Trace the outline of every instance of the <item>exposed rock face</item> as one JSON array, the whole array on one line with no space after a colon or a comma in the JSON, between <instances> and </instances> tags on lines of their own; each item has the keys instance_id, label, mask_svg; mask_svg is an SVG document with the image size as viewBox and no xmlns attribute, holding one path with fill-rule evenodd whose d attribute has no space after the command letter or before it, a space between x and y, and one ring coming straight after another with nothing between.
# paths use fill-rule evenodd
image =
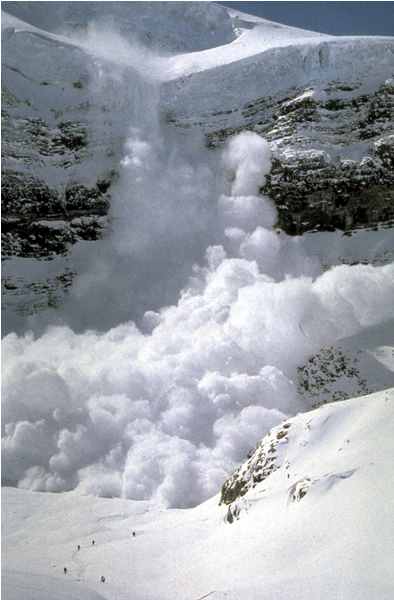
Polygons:
<instances>
[{"instance_id":1,"label":"exposed rock face","mask_svg":"<svg viewBox=\"0 0 394 600\"><path fill-rule=\"evenodd\" d=\"M71 245L80 240L94 240L98 238L106 224L105 216L109 206L109 198L101 191L99 185L90 189L81 184L71 183L67 185L64 194L60 195L57 190L48 186L45 182L27 174L22 175L16 172L3 172L2 185L2 254L4 259L14 256L41 258L50 258L51 256L65 253ZM105 189L106 185L102 184L101 190Z\"/></svg>"},{"instance_id":2,"label":"exposed rock face","mask_svg":"<svg viewBox=\"0 0 394 600\"><path fill-rule=\"evenodd\" d=\"M253 489L270 475L282 466L282 461L278 453L278 446L287 444L287 437L292 422L287 421L272 430L263 440L259 442L252 456L240 467L235 471L222 487L220 504L230 505L238 499L243 497L250 489ZM227 519L231 523L236 515L230 509Z\"/></svg>"},{"instance_id":3,"label":"exposed rock face","mask_svg":"<svg viewBox=\"0 0 394 600\"><path fill-rule=\"evenodd\" d=\"M393 170L394 150L394 138L392 134L394 111L394 94L393 81L389 80L374 93L347 98L354 90L336 88L336 92L341 91L342 99L330 100L329 94L335 90L334 86L324 91L325 100L313 99L313 91L283 104L276 115L277 127L267 133L267 137L279 153L264 191L274 199L279 209L279 225L289 233L301 234L306 231L338 229L347 230L357 227L373 226L379 223L392 221L394 214ZM302 143L286 146L285 141L289 135L301 141L301 137L309 122L312 135ZM350 146L358 147L359 158L345 158ZM313 143L313 137L319 132L320 144Z\"/></svg>"},{"instance_id":4,"label":"exposed rock face","mask_svg":"<svg viewBox=\"0 0 394 600\"><path fill-rule=\"evenodd\" d=\"M234 127L215 130L213 122L202 123L207 132L207 143L211 148L220 145L232 133L247 129L261 133L269 142L274 154L273 166L262 192L274 200L279 212L278 226L288 234L299 235L308 231L350 230L359 227L372 227L380 223L390 224L394 217L393 165L394 161L394 80L388 79L373 92L365 93L360 83L347 84L331 81L318 88L293 88L282 93L258 99L230 112ZM223 113L216 118L225 120Z\"/></svg>"},{"instance_id":5,"label":"exposed rock face","mask_svg":"<svg viewBox=\"0 0 394 600\"><path fill-rule=\"evenodd\" d=\"M361 227L391 226L394 217L393 188L393 96L394 92L392 46L389 39L373 42L354 41L348 58L340 41L331 38L316 45L270 48L259 55L172 79L161 86L159 111L161 120L181 129L197 125L203 130L208 148L220 147L230 135L246 129L259 133L268 140L273 154L272 169L261 192L274 200L278 210L278 226L289 234L333 230L349 231ZM11 27L4 30L2 105L2 223L3 259L18 257L47 259L66 254L71 246L81 240L96 240L104 233L111 201L111 190L122 155L130 109L135 94L142 90L126 89L120 66L111 65L111 77L104 80L100 75L102 62L80 48L27 32L18 33ZM98 26L114 13L122 34L135 35L150 49L193 52L229 44L253 24L230 16L225 10L203 3L190 7L182 3L173 3L134 4L135 18L130 21L122 7L109 3L90 3L92 12L88 20L84 8L76 3L63 3L61 15L66 32L86 31L90 19L97 19ZM60 8L49 6L37 11L41 3L8 2L7 9L33 25L56 33ZM169 9L168 30L158 39L157 21ZM182 28L171 29L182 18ZM122 95L116 92L122 79Z\"/></svg>"},{"instance_id":6,"label":"exposed rock face","mask_svg":"<svg viewBox=\"0 0 394 600\"><path fill-rule=\"evenodd\" d=\"M88 58L75 52L62 59L70 61L69 72L59 76L60 69L50 61L45 72L41 72L45 57L35 52L35 65L29 64L32 48L25 47L26 37L8 39L5 34L3 68L2 101L2 236L3 258L14 256L45 258L64 253L74 243L82 239L97 239L104 227L103 218L109 207L109 197L106 193L111 181L111 173L102 168L98 171L89 164L93 156L97 154L97 142L92 141L91 127L86 118L89 103L86 88ZM79 81L75 79L75 71L81 74Z\"/></svg>"},{"instance_id":7,"label":"exposed rock face","mask_svg":"<svg viewBox=\"0 0 394 600\"><path fill-rule=\"evenodd\" d=\"M380 223L390 224L394 217L394 129L394 83L390 79L372 94L354 95L357 89L347 86L330 84L319 94L313 89L291 90L276 97L260 98L242 108L242 124L210 132L206 123L202 123L210 148L219 145L235 132L247 129L263 134L270 143L274 154L273 166L262 192L274 200L279 212L278 226L289 234L301 234L307 231L350 230L359 227L372 227ZM86 128L82 122L59 122L54 132L41 119L14 120L5 107L5 125L3 129L3 186L2 203L3 225L3 257L14 255L39 257L61 252L78 239L97 239L103 226L101 217L108 212L110 196L106 193L115 174L104 173L93 188L76 181L67 184L62 192L31 175L7 168L16 161L34 163L51 156L61 157L66 168L83 160L88 142ZM37 218L69 222L80 216L86 217L82 226L64 226L62 234L58 228L57 235L63 239L58 244L52 243L49 235L47 248L44 242L37 241ZM174 119L175 125L184 126L183 119ZM18 138L11 130L18 127ZM217 115L217 122L221 122L223 115ZM345 158L349 153L359 158Z\"/></svg>"}]
</instances>

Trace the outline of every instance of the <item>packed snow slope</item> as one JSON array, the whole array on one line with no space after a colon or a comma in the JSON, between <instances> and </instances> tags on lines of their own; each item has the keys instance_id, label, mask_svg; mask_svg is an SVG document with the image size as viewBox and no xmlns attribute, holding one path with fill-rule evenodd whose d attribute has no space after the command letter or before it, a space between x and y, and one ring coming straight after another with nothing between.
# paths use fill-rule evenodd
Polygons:
<instances>
[{"instance_id":1,"label":"packed snow slope","mask_svg":"<svg viewBox=\"0 0 394 600\"><path fill-rule=\"evenodd\" d=\"M61 494L44 494L4 487L2 497L3 537L2 549L4 600L47 598L106 598L110 600L181 600L207 597L217 600L270 600L274 597L291 600L339 599L348 600L391 599L394 584L392 568L393 428L394 388L373 395L335 403L289 419L274 429L258 446L254 455L230 479L224 487L227 491L237 480L240 494L227 505L218 495L196 508L187 510L161 509L152 502L81 497L72 492ZM270 461L273 466L263 473L261 466Z\"/></svg>"}]
</instances>

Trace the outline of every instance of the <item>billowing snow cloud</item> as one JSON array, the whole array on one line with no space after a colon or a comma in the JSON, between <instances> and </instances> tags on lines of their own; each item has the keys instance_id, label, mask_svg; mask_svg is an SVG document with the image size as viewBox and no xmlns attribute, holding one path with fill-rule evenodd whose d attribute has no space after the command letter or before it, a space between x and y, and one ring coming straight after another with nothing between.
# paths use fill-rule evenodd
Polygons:
<instances>
[{"instance_id":1,"label":"billowing snow cloud","mask_svg":"<svg viewBox=\"0 0 394 600\"><path fill-rule=\"evenodd\" d=\"M69 325L51 326L41 336L9 334L3 341L3 479L10 484L34 490L59 491L74 489L83 493L139 499L153 498L169 506L190 507L217 493L227 476L274 424L306 408L297 393L297 368L320 348L394 318L394 266L340 266L323 273L318 261L307 256L300 241L275 230L276 212L272 202L258 193L271 166L268 143L255 133L242 133L231 139L220 154L207 151L196 132L161 131L157 118L157 98L152 87L147 114L132 118L112 207L112 237L94 245L81 245L80 273L61 316L73 324L88 310L104 321L110 312L124 321L103 333L92 330L77 334ZM157 294L163 308L152 306L151 299ZM140 314L137 324L131 319Z\"/></svg>"},{"instance_id":2,"label":"billowing snow cloud","mask_svg":"<svg viewBox=\"0 0 394 600\"><path fill-rule=\"evenodd\" d=\"M394 267L337 267L314 280L310 277L288 278L277 283L259 272L255 263L235 258L224 258L214 270L206 266L198 276L201 292L196 285L185 290L177 305L163 310L151 335L144 335L130 322L105 333L74 334L69 328L53 328L36 340L30 335L20 338L11 333L4 342L3 419L5 434L3 449L3 475L9 481L34 490L59 491L77 487L83 493L124 496L139 499L155 497L172 506L190 506L216 493L229 473L268 430L287 416L305 408L299 401L293 381L296 367L323 345L394 316L391 300L394 292Z\"/></svg>"}]
</instances>

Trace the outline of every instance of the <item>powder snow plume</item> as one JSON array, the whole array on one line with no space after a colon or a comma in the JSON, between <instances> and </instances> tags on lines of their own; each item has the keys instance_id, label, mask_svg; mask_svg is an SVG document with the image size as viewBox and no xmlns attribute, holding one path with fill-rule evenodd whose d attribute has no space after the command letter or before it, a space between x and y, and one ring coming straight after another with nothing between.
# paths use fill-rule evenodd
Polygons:
<instances>
[{"instance_id":1,"label":"powder snow plume","mask_svg":"<svg viewBox=\"0 0 394 600\"><path fill-rule=\"evenodd\" d=\"M230 138L222 150L208 151L198 130L177 131L159 119L159 80L142 78L140 71L124 64L113 66L102 60L97 92L120 93L125 136L118 181L112 186L111 231L107 238L75 249L80 271L65 305L31 319L32 330L21 336L11 332L3 341L3 479L7 484L33 490L57 492L74 489L79 493L155 500L169 507L193 507L216 493L230 473L265 434L284 419L308 408L297 394L297 368L321 348L394 318L394 266L342 265L324 272L317 259L307 255L299 238L292 238L275 229L276 211L272 201L259 192L272 165L269 144L256 133L244 132Z\"/></svg>"}]
</instances>

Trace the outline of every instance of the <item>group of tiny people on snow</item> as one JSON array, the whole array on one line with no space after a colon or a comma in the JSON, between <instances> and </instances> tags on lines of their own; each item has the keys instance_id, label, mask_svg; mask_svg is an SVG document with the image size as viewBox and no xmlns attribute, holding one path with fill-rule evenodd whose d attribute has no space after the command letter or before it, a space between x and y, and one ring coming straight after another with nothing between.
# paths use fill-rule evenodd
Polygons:
<instances>
[{"instance_id":1,"label":"group of tiny people on snow","mask_svg":"<svg viewBox=\"0 0 394 600\"><path fill-rule=\"evenodd\" d=\"M103 583L105 583L105 577L103 576L101 576L100 581ZM63 572L64 570L64 574L67 574L67 567L64 567ZM77 545L77 551L80 551L81 547L80 545ZM136 535L135 531L133 531L132 536L135 537ZM92 540L92 544L94 547L95 543L95 540Z\"/></svg>"}]
</instances>

